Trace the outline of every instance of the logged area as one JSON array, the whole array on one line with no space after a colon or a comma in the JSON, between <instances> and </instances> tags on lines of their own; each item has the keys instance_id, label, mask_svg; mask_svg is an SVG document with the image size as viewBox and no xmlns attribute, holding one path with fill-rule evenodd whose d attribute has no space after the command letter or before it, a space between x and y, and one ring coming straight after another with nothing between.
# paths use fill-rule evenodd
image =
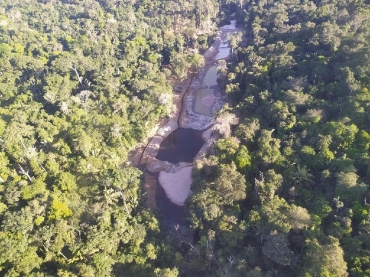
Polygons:
<instances>
[{"instance_id":1,"label":"logged area","mask_svg":"<svg viewBox=\"0 0 370 277\"><path fill-rule=\"evenodd\" d=\"M18 1L2 0L0 4L0 276L105 276L202 277L206 276L291 277L370 277L370 131L370 2L366 0L347 1L337 0L241 0L235 1L207 0L174 1L120 0L28 0Z\"/></svg>"}]
</instances>

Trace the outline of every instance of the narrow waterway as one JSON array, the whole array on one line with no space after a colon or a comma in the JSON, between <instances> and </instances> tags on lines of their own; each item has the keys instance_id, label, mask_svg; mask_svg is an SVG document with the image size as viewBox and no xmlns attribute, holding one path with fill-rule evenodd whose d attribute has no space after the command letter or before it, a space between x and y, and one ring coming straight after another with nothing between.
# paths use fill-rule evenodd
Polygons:
<instances>
[{"instance_id":1,"label":"narrow waterway","mask_svg":"<svg viewBox=\"0 0 370 277\"><path fill-rule=\"evenodd\" d=\"M184 207L184 203L191 192L190 187L192 181L191 172L191 166L196 156L204 147L205 143L209 137L210 131L206 132L212 124L214 112L222 107L223 103L219 92L217 80L218 76L217 60L222 59L226 59L230 54L230 49L226 34L236 32L235 19L230 24L219 28L220 39L214 43L204 55L206 62L205 67L201 70L197 79L193 81L189 95L184 95L186 98L183 104L184 113L179 115L179 120L180 126L166 137L161 143L155 158L153 164L160 164L156 168L162 166L163 169L156 172L147 173L156 179L156 188L155 193L156 205L160 210L162 215L165 219L174 223L185 224L186 220Z\"/></svg>"},{"instance_id":2,"label":"narrow waterway","mask_svg":"<svg viewBox=\"0 0 370 277\"><path fill-rule=\"evenodd\" d=\"M213 66L208 69L208 70L205 76L204 77L203 82L199 90L198 90L196 99L194 107L194 111L197 113L202 114L208 116L213 116L213 112L212 109L215 99L214 93L214 89L217 84L218 72L217 66Z\"/></svg>"}]
</instances>

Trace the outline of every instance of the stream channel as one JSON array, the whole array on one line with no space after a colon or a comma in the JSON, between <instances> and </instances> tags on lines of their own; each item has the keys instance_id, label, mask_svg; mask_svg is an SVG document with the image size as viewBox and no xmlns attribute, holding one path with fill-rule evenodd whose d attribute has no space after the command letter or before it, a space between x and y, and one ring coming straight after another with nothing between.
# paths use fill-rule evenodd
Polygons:
<instances>
[{"instance_id":1,"label":"stream channel","mask_svg":"<svg viewBox=\"0 0 370 277\"><path fill-rule=\"evenodd\" d=\"M218 38L204 54L205 61L205 65L199 72L197 77L192 80L189 86L183 95L182 105L177 122L176 128L173 127L175 119L167 123L170 132L162 136L157 149L152 156L149 162L147 157L147 173L155 183L155 202L164 219L172 223L182 225L186 224L186 218L184 206L184 202L191 192L190 188L192 180L191 173L192 163L206 153L209 147L212 143L211 128L213 124L213 115L217 110L221 109L225 102L224 96L217 82L218 74L218 70L216 65L218 60L225 59L229 57L231 50L227 38L227 34L237 31L235 24L235 20L232 20L230 25L221 26L218 30Z\"/></svg>"}]
</instances>

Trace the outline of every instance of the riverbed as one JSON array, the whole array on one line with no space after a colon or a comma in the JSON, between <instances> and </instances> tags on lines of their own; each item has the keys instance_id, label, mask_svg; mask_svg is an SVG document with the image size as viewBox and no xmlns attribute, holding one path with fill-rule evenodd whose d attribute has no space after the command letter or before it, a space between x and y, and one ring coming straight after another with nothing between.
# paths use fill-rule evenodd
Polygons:
<instances>
[{"instance_id":1,"label":"riverbed","mask_svg":"<svg viewBox=\"0 0 370 277\"><path fill-rule=\"evenodd\" d=\"M184 224L185 217L184 206L186 199L191 193L190 186L192 181L191 170L194 160L202 157L212 143L211 127L214 123L213 116L217 110L221 109L225 102L225 97L222 92L217 83L218 75L217 60L222 59L227 59L231 51L227 38L227 34L237 31L234 19L230 25L221 26L218 31L219 37L204 54L206 63L204 67L198 72L198 76L192 80L183 95L182 104L176 123L174 119L172 119L159 129L157 133L148 144L145 150L145 162L150 175L154 178L155 183L149 185L156 186L155 193L155 199L156 205L161 211L161 213L166 219L179 224Z\"/></svg>"}]
</instances>

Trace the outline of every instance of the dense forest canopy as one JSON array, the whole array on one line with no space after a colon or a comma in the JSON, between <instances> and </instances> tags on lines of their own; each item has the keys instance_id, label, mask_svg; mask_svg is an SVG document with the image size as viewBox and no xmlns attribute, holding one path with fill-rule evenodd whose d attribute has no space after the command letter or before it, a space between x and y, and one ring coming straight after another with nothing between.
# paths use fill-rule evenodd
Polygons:
<instances>
[{"instance_id":1,"label":"dense forest canopy","mask_svg":"<svg viewBox=\"0 0 370 277\"><path fill-rule=\"evenodd\" d=\"M239 123L232 126L229 136L225 135L214 146L213 155L197 163L194 172L193 194L188 202L191 223L200 238L196 245L207 264L202 270L214 276L370 276L369 189L370 178L369 157L370 136L369 51L369 3L362 1L261 1L245 1L243 10L238 12L239 24L244 27L242 40L233 47L233 53L227 70L223 70L220 77L231 102L228 117L238 118Z\"/></svg>"},{"instance_id":2,"label":"dense forest canopy","mask_svg":"<svg viewBox=\"0 0 370 277\"><path fill-rule=\"evenodd\" d=\"M11 276L90 276L129 275L138 276L159 274L167 267L173 267L173 263L154 262L161 251L165 254L167 250L155 241L160 228L158 221L145 206L142 187L142 172L128 163L129 152L161 118L172 112L172 89L167 77L185 78L187 67L199 60L199 54L188 49L201 50L207 47L207 42L215 27L214 19L219 10L219 4L213 0L203 1L77 1L11 1L5 0L0 3L0 187L0 275Z\"/></svg>"},{"instance_id":3,"label":"dense forest canopy","mask_svg":"<svg viewBox=\"0 0 370 277\"><path fill-rule=\"evenodd\" d=\"M12 1L2 0L0 7L0 276L246 276L254 277L291 276L313 277L370 276L370 203L369 187L370 179L370 107L369 29L370 5L367 1L303 0L218 1L214 0L168 1L72 0L59 1L37 0ZM213 145L211 153L194 164L192 193L186 204L189 226L169 226L160 221L158 213L146 207L142 171L128 163L130 152L159 120L173 112L170 80L186 78L189 66L201 67L202 59L198 53L209 47L217 23L227 22L233 12L241 31L229 36L232 53L227 62L219 61L219 81L230 101L216 120L220 139Z\"/></svg>"}]
</instances>

